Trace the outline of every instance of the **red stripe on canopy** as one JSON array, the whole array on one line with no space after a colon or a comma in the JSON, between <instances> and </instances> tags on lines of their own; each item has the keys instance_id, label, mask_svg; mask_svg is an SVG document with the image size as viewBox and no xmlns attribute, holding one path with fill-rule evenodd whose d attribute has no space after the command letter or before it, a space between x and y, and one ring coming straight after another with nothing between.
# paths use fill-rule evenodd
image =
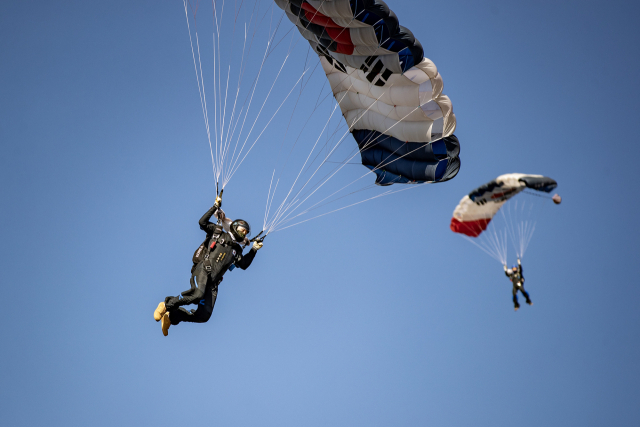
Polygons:
<instances>
[{"instance_id":1,"label":"red stripe on canopy","mask_svg":"<svg viewBox=\"0 0 640 427\"><path fill-rule=\"evenodd\" d=\"M491 219L483 219L472 221L468 221L462 222L455 218L452 217L450 227L453 232L464 234L471 237L478 237L487 227Z\"/></svg>"},{"instance_id":2,"label":"red stripe on canopy","mask_svg":"<svg viewBox=\"0 0 640 427\"><path fill-rule=\"evenodd\" d=\"M352 55L354 50L354 46L353 45L349 45L337 43L337 45L335 51L337 53L349 55Z\"/></svg>"},{"instance_id":3,"label":"red stripe on canopy","mask_svg":"<svg viewBox=\"0 0 640 427\"><path fill-rule=\"evenodd\" d=\"M336 28L326 28L326 32L331 38L333 40L340 44L350 45L354 46L350 37L350 32L348 28L334 29Z\"/></svg>"}]
</instances>

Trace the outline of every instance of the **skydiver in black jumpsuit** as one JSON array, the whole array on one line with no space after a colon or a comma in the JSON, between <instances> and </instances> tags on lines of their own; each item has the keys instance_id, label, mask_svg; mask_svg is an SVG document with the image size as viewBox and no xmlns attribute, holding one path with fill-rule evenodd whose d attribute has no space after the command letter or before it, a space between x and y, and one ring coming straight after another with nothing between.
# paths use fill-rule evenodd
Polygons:
<instances>
[{"instance_id":1,"label":"skydiver in black jumpsuit","mask_svg":"<svg viewBox=\"0 0 640 427\"><path fill-rule=\"evenodd\" d=\"M218 197L215 204L202 217L199 222L200 228L208 234L205 241L194 255L194 265L192 269L191 288L177 296L168 296L158 306L154 313L154 319L161 322L163 334L167 337L169 326L184 322L204 323L208 321L211 316L217 296L219 283L223 280L223 276L229 268L239 267L244 270L250 266L257 252L264 245L259 241L255 241L250 251L243 257L241 244L249 244L247 237L250 232L249 224L242 220L231 221L225 218L224 212L220 209L221 201ZM214 215L222 222L223 226L214 224L208 220ZM188 311L181 307L190 304L197 304L197 309ZM199 251L202 259L197 258Z\"/></svg>"},{"instance_id":2,"label":"skydiver in black jumpsuit","mask_svg":"<svg viewBox=\"0 0 640 427\"><path fill-rule=\"evenodd\" d=\"M520 307L517 296L518 289L525 297L527 305L532 305L529 295L524 288L524 282L525 280L523 276L521 262L519 258L517 267L514 265L510 271L505 264L504 269L506 275L511 281L513 285L513 299L515 311L517 311Z\"/></svg>"}]
</instances>

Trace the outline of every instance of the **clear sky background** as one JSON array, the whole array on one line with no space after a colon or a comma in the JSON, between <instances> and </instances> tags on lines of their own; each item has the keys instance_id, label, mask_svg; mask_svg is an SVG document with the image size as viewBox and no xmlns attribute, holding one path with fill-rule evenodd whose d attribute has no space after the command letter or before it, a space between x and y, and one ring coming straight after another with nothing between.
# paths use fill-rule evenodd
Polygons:
<instances>
[{"instance_id":1,"label":"clear sky background","mask_svg":"<svg viewBox=\"0 0 640 427\"><path fill-rule=\"evenodd\" d=\"M214 201L211 168L182 1L86 2L5 1L0 4L0 272L4 310L0 326L0 410L3 426L131 425L308 426L636 426L640 417L640 322L638 193L639 5L633 1L444 2L388 1L402 23L414 32L440 71L458 119L462 169L454 180L377 199L270 236L249 270L226 275L211 320L204 325L180 324L165 338L151 316L159 300L187 289L192 253L204 237L196 222ZM498 263L448 229L452 210L464 194L501 174L512 172L542 174L557 179L564 202L558 207L547 204L524 261L527 287L535 304L513 313L511 286ZM272 127L225 190L224 209L260 228L271 174L269 153L282 128ZM297 79L302 64L285 67L285 80Z\"/></svg>"}]
</instances>

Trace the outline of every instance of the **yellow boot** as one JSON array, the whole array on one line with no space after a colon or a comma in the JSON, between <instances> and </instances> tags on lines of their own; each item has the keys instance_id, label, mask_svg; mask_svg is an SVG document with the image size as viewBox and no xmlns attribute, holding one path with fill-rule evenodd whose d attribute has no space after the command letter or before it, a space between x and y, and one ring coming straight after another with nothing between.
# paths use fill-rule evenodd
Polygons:
<instances>
[{"instance_id":1,"label":"yellow boot","mask_svg":"<svg viewBox=\"0 0 640 427\"><path fill-rule=\"evenodd\" d=\"M168 312L165 312L162 318L161 326L162 330L164 336L168 336L168 331L171 325Z\"/></svg>"},{"instance_id":2,"label":"yellow boot","mask_svg":"<svg viewBox=\"0 0 640 427\"><path fill-rule=\"evenodd\" d=\"M158 306L154 312L154 320L156 321L160 321L166 311L166 307L164 302L160 302Z\"/></svg>"}]
</instances>

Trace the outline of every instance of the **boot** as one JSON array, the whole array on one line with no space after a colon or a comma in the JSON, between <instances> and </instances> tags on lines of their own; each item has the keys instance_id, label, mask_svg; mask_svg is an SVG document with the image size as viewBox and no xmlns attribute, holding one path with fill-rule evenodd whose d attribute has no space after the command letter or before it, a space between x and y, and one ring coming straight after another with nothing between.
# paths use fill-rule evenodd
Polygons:
<instances>
[{"instance_id":1,"label":"boot","mask_svg":"<svg viewBox=\"0 0 640 427\"><path fill-rule=\"evenodd\" d=\"M529 300L525 302L527 303L527 304L531 306L533 305L532 301L530 300Z\"/></svg>"},{"instance_id":2,"label":"boot","mask_svg":"<svg viewBox=\"0 0 640 427\"><path fill-rule=\"evenodd\" d=\"M160 321L166 311L166 307L164 302L160 302L158 306L154 312L154 320L156 321Z\"/></svg>"},{"instance_id":3,"label":"boot","mask_svg":"<svg viewBox=\"0 0 640 427\"><path fill-rule=\"evenodd\" d=\"M171 323L169 318L169 314L168 312L163 315L162 319L161 324L162 331L164 336L168 336L168 331L171 325Z\"/></svg>"},{"instance_id":4,"label":"boot","mask_svg":"<svg viewBox=\"0 0 640 427\"><path fill-rule=\"evenodd\" d=\"M519 311L517 310L521 307L519 305L515 305L514 308L515 311Z\"/></svg>"}]
</instances>

